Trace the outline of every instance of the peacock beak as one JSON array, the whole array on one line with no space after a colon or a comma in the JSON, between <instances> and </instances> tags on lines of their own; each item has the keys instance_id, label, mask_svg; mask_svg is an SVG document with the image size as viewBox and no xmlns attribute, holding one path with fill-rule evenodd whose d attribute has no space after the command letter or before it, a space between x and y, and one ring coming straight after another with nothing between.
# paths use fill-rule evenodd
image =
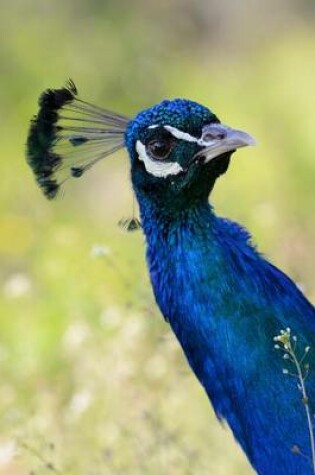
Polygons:
<instances>
[{"instance_id":1,"label":"peacock beak","mask_svg":"<svg viewBox=\"0 0 315 475\"><path fill-rule=\"evenodd\" d=\"M205 158L204 163L207 163L213 159L225 153L234 151L245 146L256 146L256 140L248 133L243 131L234 129L219 123L215 123L206 126L202 129L202 137L198 140L198 144L203 147L194 158L203 157Z\"/></svg>"}]
</instances>

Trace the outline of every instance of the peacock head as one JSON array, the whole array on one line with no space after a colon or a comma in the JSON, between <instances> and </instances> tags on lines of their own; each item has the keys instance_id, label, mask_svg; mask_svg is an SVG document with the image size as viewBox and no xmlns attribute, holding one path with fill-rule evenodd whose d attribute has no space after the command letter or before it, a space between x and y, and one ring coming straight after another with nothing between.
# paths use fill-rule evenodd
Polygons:
<instances>
[{"instance_id":1,"label":"peacock head","mask_svg":"<svg viewBox=\"0 0 315 475\"><path fill-rule=\"evenodd\" d=\"M126 144L131 160L131 171L134 188L139 195L148 195L153 199L157 200L161 199L161 206L185 206L199 199L207 199L217 178L227 171L231 156L238 148L255 144L254 138L245 132L233 129L222 124L211 110L197 103L182 99L164 101L138 114L127 126L125 137Z\"/></svg>"},{"instance_id":2,"label":"peacock head","mask_svg":"<svg viewBox=\"0 0 315 475\"><path fill-rule=\"evenodd\" d=\"M231 155L239 148L250 145L254 145L255 141L249 134L223 125L210 109L191 101L180 99L162 102L139 113L134 119L99 108L79 99L75 85L70 81L65 88L46 91L39 99L39 113L32 121L27 144L27 159L33 170L38 183L48 198L54 198L63 183L70 177L80 177L97 162L121 148L126 147L130 156L132 182L140 204L142 199L150 199L158 206L169 208L186 206L199 200L206 200L217 178L228 170Z\"/></svg>"}]
</instances>

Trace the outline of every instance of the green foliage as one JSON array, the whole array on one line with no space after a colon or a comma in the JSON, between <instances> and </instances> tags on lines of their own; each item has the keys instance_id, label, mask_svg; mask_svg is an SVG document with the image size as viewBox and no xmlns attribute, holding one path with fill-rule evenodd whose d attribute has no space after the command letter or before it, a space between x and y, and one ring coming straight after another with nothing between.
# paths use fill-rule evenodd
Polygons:
<instances>
[{"instance_id":1,"label":"green foliage","mask_svg":"<svg viewBox=\"0 0 315 475\"><path fill-rule=\"evenodd\" d=\"M229 172L218 184L213 199L218 212L240 221L252 231L261 249L305 287L309 296L314 298L315 280L315 216L313 212L315 199L314 81L315 69L313 58L315 35L305 22L291 21L290 27L271 32L266 40L258 36L255 48L249 46L245 33L231 38L200 31L199 24L204 18L191 15L186 1L180 14L178 1L148 7L149 2L136 1L132 10L128 2L46 2L17 0L1 5L0 26L4 40L0 45L1 184L0 189L0 412L0 473L125 474L250 474L251 470L229 433L218 424L200 387L193 377L167 325L157 312L146 276L143 239L140 233L124 234L117 226L118 219L130 215L132 198L128 181L128 163L122 153L98 166L83 178L68 184L65 194L55 203L47 202L38 190L24 157L24 148L29 120L36 111L37 96L46 88L63 86L66 77L73 77L83 98L130 115L164 97L182 96L204 103L216 112L223 122L249 131L259 140L258 148L238 152L233 159Z\"/></svg>"}]
</instances>

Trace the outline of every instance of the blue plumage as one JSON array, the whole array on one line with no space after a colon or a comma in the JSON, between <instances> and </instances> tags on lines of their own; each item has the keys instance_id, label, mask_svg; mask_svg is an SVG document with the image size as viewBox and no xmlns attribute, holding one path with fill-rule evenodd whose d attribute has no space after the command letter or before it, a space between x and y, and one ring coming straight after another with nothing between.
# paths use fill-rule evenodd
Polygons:
<instances>
[{"instance_id":1,"label":"blue plumage","mask_svg":"<svg viewBox=\"0 0 315 475\"><path fill-rule=\"evenodd\" d=\"M217 217L208 202L208 196L216 179L227 167L230 156L223 153L208 163L197 163L194 169L181 176L160 178L148 177L135 152L134 144L136 140L145 140L146 130L137 124L130 125L127 143L132 159L132 177L140 208L142 225L147 241L147 258L151 280L156 300L164 316L169 322L183 349L190 366L205 389L219 418L227 421L256 471L264 475L312 474L309 436L305 411L296 379L283 373L284 361L274 347L274 336L287 327L298 336L298 345L303 349L308 345L315 349L315 310L290 279L261 256L251 242L250 235L236 223ZM199 121L187 114L185 124L178 125L177 114L174 121L169 117L160 119L162 124L170 123L193 135L201 135L203 127L216 120L212 115L199 115ZM311 394L315 386L315 376L311 368L306 384ZM305 457L295 453L297 447ZM308 361L313 362L314 358L311 352ZM151 118L151 110L145 115ZM314 407L311 399L311 411ZM186 147L192 146L188 141Z\"/></svg>"},{"instance_id":2,"label":"blue plumage","mask_svg":"<svg viewBox=\"0 0 315 475\"><path fill-rule=\"evenodd\" d=\"M190 101L177 99L173 101L165 101L139 114L132 120L104 112L104 125L93 132L92 126L75 128L75 148L80 152L81 143L88 159L89 142L93 140L101 147L95 161L102 155L102 144L106 138L104 156L121 145L122 132L131 161L131 175L133 187L139 204L142 227L147 241L147 260L154 294L162 313L171 326L192 369L203 386L219 419L226 420L255 470L261 475L307 475L312 473L311 448L304 403L308 403L313 420L315 397L315 310L291 279L271 264L256 250L247 231L231 221L217 217L207 200L218 177L228 169L231 156L238 148L255 143L247 133L225 127L209 109ZM297 378L282 371L291 361L284 360L275 347L274 337L288 327L298 338L295 349L297 354L310 345L305 361L311 366L305 384L311 399L303 402ZM50 156L51 139L45 142L40 134L48 125L41 120L45 115L42 110L32 126L28 152L30 164L44 176L46 169L40 161L38 143L45 156ZM88 118L95 111L94 120L102 121L101 109L88 105ZM62 135L62 139L73 145L73 136ZM47 170L55 180L56 168ZM55 108L53 125L58 122ZM116 142L111 146L111 132ZM76 107L81 110L83 101Z\"/></svg>"},{"instance_id":3,"label":"blue plumage","mask_svg":"<svg viewBox=\"0 0 315 475\"><path fill-rule=\"evenodd\" d=\"M305 474L312 473L309 461L291 452L296 444L304 454L310 455L310 449L305 412L295 380L282 373L283 361L274 348L273 336L288 326L299 336L301 346L311 345L314 349L315 312L313 307L307 302L294 283L260 256L247 240L248 235L234 223L216 217L210 207L205 204L197 210L188 211L181 224L175 223L153 225L150 205L146 204L142 210L143 225L148 244L147 254L151 278L157 302L180 342L190 365L206 391L219 418L226 419L253 466L261 474ZM310 389L314 389L314 377L311 370L308 382Z\"/></svg>"}]
</instances>

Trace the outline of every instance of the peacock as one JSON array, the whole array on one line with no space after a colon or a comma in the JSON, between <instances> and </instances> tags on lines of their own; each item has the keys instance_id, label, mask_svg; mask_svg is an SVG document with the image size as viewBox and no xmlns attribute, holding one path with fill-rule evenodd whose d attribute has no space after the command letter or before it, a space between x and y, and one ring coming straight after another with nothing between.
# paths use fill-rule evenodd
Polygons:
<instances>
[{"instance_id":1,"label":"peacock","mask_svg":"<svg viewBox=\"0 0 315 475\"><path fill-rule=\"evenodd\" d=\"M147 265L156 302L175 335L192 370L203 387L219 420L227 422L255 471L261 475L306 475L314 473L315 349L315 309L292 280L260 254L247 230L231 220L217 216L209 198L218 178L228 170L232 155L238 148L255 145L255 139L247 133L224 125L210 109L193 101L184 99L164 100L130 118L93 105L81 99L73 82L69 80L63 88L46 90L40 97L38 115L32 119L27 142L27 159L44 194L50 199L55 198L63 184L71 177L79 178L97 162L125 147L129 155L132 186L139 206L141 228L145 236Z\"/></svg>"}]
</instances>

